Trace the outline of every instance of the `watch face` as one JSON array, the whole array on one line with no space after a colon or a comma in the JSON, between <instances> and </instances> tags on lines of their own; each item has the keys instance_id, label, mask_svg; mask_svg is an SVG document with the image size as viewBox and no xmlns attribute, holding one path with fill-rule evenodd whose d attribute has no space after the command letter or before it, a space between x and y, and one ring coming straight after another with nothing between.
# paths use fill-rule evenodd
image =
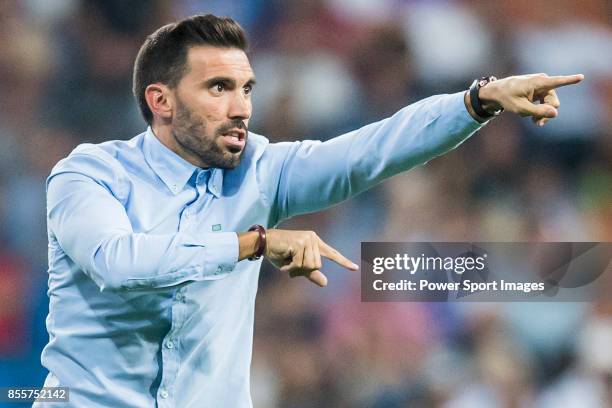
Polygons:
<instances>
[{"instance_id":1,"label":"watch face","mask_svg":"<svg viewBox=\"0 0 612 408\"><path fill-rule=\"evenodd\" d=\"M484 79L483 79L479 81L479 86L481 87L487 84L488 82L488 80Z\"/></svg>"}]
</instances>

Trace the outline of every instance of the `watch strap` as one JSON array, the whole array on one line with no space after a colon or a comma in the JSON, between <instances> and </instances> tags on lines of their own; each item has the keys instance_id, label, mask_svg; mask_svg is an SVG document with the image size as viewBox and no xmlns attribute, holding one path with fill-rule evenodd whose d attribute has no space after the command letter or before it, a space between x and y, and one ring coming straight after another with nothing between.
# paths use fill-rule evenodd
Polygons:
<instances>
[{"instance_id":1,"label":"watch strap","mask_svg":"<svg viewBox=\"0 0 612 408\"><path fill-rule=\"evenodd\" d=\"M479 92L480 88L491 82L492 82L498 79L494 76L487 77L482 77L478 79L474 80L470 87L469 91L470 95L470 102L471 106L477 115L484 119L489 119L499 115L503 112L503 108L493 112L489 112L483 108L479 96Z\"/></svg>"}]
</instances>

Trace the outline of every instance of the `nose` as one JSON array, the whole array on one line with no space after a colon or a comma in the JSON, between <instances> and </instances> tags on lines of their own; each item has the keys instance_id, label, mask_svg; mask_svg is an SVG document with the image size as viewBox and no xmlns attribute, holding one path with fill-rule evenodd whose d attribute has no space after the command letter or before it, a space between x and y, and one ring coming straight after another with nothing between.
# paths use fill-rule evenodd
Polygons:
<instances>
[{"instance_id":1,"label":"nose","mask_svg":"<svg viewBox=\"0 0 612 408\"><path fill-rule=\"evenodd\" d=\"M230 108L228 113L230 119L248 120L250 118L252 110L252 106L250 98L246 95L239 91L237 91L231 101Z\"/></svg>"}]
</instances>

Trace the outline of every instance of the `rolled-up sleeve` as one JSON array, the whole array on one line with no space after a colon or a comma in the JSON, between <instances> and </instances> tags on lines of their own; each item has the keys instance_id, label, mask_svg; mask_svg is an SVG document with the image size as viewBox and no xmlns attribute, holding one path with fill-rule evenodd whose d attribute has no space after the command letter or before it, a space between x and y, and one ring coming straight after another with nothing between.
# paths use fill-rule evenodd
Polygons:
<instances>
[{"instance_id":1,"label":"rolled-up sleeve","mask_svg":"<svg viewBox=\"0 0 612 408\"><path fill-rule=\"evenodd\" d=\"M115 291L169 287L190 281L217 279L232 272L238 260L238 238L235 232L226 232L194 234L180 231L172 234L135 233L122 202L127 193L118 170L105 160L85 154L76 154L57 166L47 180L47 206L49 230L69 258L103 290Z\"/></svg>"}]
</instances>

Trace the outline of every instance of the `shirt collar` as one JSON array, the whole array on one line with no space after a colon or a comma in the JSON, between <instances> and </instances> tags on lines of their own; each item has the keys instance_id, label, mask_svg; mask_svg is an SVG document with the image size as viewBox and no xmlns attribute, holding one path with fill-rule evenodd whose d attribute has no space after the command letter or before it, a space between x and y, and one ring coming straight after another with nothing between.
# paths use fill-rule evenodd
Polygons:
<instances>
[{"instance_id":1,"label":"shirt collar","mask_svg":"<svg viewBox=\"0 0 612 408\"><path fill-rule=\"evenodd\" d=\"M188 181L190 183L199 190L203 185L205 190L200 192L210 191L218 199L221 195L221 188L223 181L223 170L218 168L206 169L197 168Z\"/></svg>"},{"instance_id":2,"label":"shirt collar","mask_svg":"<svg viewBox=\"0 0 612 408\"><path fill-rule=\"evenodd\" d=\"M185 186L198 167L188 162L162 144L152 131L151 127L148 127L144 137L143 148L145 159L149 165L174 195L178 194ZM207 189L218 199L221 195L223 180L223 169L217 168L211 168L211 175L208 180Z\"/></svg>"},{"instance_id":3,"label":"shirt collar","mask_svg":"<svg viewBox=\"0 0 612 408\"><path fill-rule=\"evenodd\" d=\"M224 172L223 169L217 168L213 168L210 178L209 178L207 187L210 192L218 199L221 195L221 188L223 184L223 176Z\"/></svg>"},{"instance_id":4,"label":"shirt collar","mask_svg":"<svg viewBox=\"0 0 612 408\"><path fill-rule=\"evenodd\" d=\"M148 127L144 137L143 146L143 151L145 159L149 165L174 195L178 194L183 188L197 168L197 167L185 160L162 144L157 138L150 127Z\"/></svg>"}]
</instances>

